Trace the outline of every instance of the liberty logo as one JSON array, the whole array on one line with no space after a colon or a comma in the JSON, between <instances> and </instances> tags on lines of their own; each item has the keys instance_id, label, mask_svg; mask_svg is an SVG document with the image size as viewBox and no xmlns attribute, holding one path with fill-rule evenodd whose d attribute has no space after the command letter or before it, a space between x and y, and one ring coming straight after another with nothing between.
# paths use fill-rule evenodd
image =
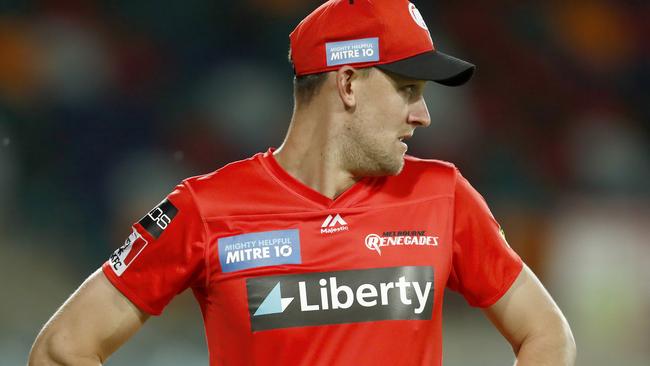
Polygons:
<instances>
[{"instance_id":1,"label":"liberty logo","mask_svg":"<svg viewBox=\"0 0 650 366\"><path fill-rule=\"evenodd\" d=\"M252 331L258 331L281 328L387 320L430 320L432 315L434 292L433 268L426 266L403 266L329 272L307 273L288 275L250 278L246 280L248 303Z\"/></svg>"},{"instance_id":2,"label":"liberty logo","mask_svg":"<svg viewBox=\"0 0 650 366\"><path fill-rule=\"evenodd\" d=\"M336 232L345 231L349 230L348 223L338 214L334 215L336 216L329 215L324 221L321 226L321 234L330 234Z\"/></svg>"},{"instance_id":3,"label":"liberty logo","mask_svg":"<svg viewBox=\"0 0 650 366\"><path fill-rule=\"evenodd\" d=\"M271 291L262 302L259 307L252 316L257 316L261 315L283 313L289 305L293 301L294 297L284 298L281 297L281 285L279 281Z\"/></svg>"}]
</instances>

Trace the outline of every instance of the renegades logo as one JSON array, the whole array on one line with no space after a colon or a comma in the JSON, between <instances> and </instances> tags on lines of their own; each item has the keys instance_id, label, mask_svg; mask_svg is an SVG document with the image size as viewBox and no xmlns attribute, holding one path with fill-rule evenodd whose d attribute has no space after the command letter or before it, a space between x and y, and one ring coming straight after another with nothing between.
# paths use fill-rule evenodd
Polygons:
<instances>
[{"instance_id":1,"label":"renegades logo","mask_svg":"<svg viewBox=\"0 0 650 366\"><path fill-rule=\"evenodd\" d=\"M382 247L397 246L438 246L439 242L439 236L434 236L426 235L426 231L386 231L381 236L376 234L368 234L365 238L365 246L372 251L374 251L380 255L382 255Z\"/></svg>"}]
</instances>

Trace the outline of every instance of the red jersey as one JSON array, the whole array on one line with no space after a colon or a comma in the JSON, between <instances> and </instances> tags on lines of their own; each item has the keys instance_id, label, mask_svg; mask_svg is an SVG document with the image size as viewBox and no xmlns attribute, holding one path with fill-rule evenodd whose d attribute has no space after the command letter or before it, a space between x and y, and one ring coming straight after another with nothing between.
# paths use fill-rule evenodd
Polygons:
<instances>
[{"instance_id":1,"label":"red jersey","mask_svg":"<svg viewBox=\"0 0 650 366\"><path fill-rule=\"evenodd\" d=\"M132 228L129 238L102 267L107 278L142 311L158 315L175 295L190 287L200 305L205 325L211 365L440 365L442 361L442 303L445 286L460 292L472 306L485 307L493 304L508 290L522 268L521 260L505 241L484 200L450 163L406 157L403 171L397 176L363 178L333 201L295 179L282 169L270 151L233 163L210 174L187 179Z\"/></svg>"}]
</instances>

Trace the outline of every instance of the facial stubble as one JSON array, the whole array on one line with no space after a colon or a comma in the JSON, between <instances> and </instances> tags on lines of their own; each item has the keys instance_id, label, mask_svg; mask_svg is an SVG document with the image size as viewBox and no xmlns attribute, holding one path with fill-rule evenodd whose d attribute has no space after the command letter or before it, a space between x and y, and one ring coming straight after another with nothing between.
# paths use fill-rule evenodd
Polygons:
<instances>
[{"instance_id":1,"label":"facial stubble","mask_svg":"<svg viewBox=\"0 0 650 366\"><path fill-rule=\"evenodd\" d=\"M341 144L340 148L342 161L345 169L349 171L354 175L359 177L370 176L375 176L396 175L400 173L404 164L403 156L395 149L394 142L390 141L383 141L381 132L374 129L365 121L357 118L349 122L345 127L345 132L340 140Z\"/></svg>"}]
</instances>

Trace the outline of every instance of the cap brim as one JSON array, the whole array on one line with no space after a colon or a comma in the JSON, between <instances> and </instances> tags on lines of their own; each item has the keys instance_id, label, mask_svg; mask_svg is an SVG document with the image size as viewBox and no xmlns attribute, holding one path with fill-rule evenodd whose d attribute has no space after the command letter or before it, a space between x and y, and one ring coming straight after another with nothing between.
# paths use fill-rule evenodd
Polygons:
<instances>
[{"instance_id":1,"label":"cap brim","mask_svg":"<svg viewBox=\"0 0 650 366\"><path fill-rule=\"evenodd\" d=\"M438 51L431 51L408 58L387 64L377 65L378 68L395 73L402 76L415 79L426 80L430 80L446 86L458 86L467 82L472 76L475 69L475 65Z\"/></svg>"}]
</instances>

